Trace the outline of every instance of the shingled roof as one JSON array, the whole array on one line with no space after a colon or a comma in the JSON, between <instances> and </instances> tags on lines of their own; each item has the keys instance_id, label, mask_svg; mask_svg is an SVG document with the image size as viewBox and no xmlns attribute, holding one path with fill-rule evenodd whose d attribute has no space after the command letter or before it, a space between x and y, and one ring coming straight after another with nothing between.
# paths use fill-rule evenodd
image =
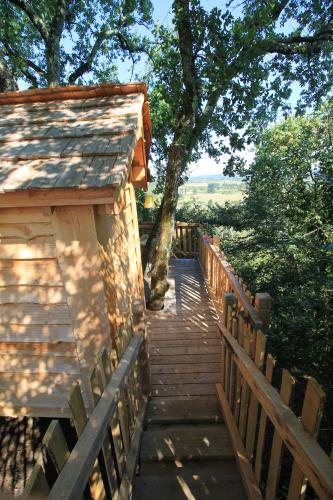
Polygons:
<instances>
[{"instance_id":1,"label":"shingled roof","mask_svg":"<svg viewBox=\"0 0 333 500\"><path fill-rule=\"evenodd\" d=\"M151 127L147 99L146 86L142 84L115 85L104 84L91 86L75 86L0 94L0 197L6 193L32 190L65 189L81 189L113 187L119 187L129 176L133 158L138 157L135 164L146 167L151 137Z\"/></svg>"}]
</instances>

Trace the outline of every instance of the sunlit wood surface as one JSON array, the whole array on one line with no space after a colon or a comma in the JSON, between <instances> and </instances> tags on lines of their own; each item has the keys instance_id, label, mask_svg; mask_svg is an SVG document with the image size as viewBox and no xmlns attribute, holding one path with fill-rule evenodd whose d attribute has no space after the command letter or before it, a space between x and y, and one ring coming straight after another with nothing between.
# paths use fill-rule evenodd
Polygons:
<instances>
[{"instance_id":1,"label":"sunlit wood surface","mask_svg":"<svg viewBox=\"0 0 333 500\"><path fill-rule=\"evenodd\" d=\"M166 299L164 311L158 312L148 312L148 332L152 393L152 397L148 404L146 419L146 428L142 438L140 459L141 467L134 486L134 499L141 500L154 498L165 499L241 499L245 498L242 483L228 435L217 402L215 384L219 379L221 353L220 336L216 325L217 315L208 295L202 273L197 260L193 259L172 259L169 274L170 287Z\"/></svg>"},{"instance_id":2,"label":"sunlit wood surface","mask_svg":"<svg viewBox=\"0 0 333 500\"><path fill-rule=\"evenodd\" d=\"M167 294L164 311L158 312L148 312L148 321L149 349L153 397L160 398L188 397L205 398L209 396L215 399L215 389L214 384L219 381L220 337L216 323L217 317L214 307L209 298L198 261L194 259L174 259L170 267L169 278L170 287Z\"/></svg>"}]
</instances>

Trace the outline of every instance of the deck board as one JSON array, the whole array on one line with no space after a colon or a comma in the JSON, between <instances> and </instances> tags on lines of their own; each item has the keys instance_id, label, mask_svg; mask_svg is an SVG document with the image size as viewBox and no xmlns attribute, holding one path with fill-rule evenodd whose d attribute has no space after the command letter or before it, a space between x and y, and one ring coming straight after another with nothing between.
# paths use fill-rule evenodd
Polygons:
<instances>
[{"instance_id":1,"label":"deck board","mask_svg":"<svg viewBox=\"0 0 333 500\"><path fill-rule=\"evenodd\" d=\"M191 259L172 260L169 272L169 287L163 312L148 312L148 340L152 391L146 414L146 426L142 437L140 457L140 469L134 485L133 500L142 500L154 498L166 500L206 498L212 500L223 498L245 500L245 495L237 465L217 399L215 384L220 379L221 357L221 340L217 324L217 315L208 294L198 261Z\"/></svg>"},{"instance_id":2,"label":"deck board","mask_svg":"<svg viewBox=\"0 0 333 500\"><path fill-rule=\"evenodd\" d=\"M148 328L149 350L152 373L153 394L155 398L177 396L211 396L215 398L215 383L218 379L218 365L221 353L221 344L220 337L216 323L217 315L214 307L211 301L197 259L173 259L169 271L169 289L166 297L164 310L157 312L148 312Z\"/></svg>"}]
</instances>

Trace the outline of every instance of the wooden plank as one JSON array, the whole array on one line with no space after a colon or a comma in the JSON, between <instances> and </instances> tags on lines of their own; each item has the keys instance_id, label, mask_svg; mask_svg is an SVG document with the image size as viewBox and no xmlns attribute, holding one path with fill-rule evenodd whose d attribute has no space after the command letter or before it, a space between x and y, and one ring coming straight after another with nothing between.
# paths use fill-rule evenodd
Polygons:
<instances>
[{"instance_id":1,"label":"wooden plank","mask_svg":"<svg viewBox=\"0 0 333 500\"><path fill-rule=\"evenodd\" d=\"M53 463L58 474L62 470L68 459L70 455L67 443L61 428L59 421L53 420L50 424L43 438L42 442L43 446Z\"/></svg>"},{"instance_id":2,"label":"wooden plank","mask_svg":"<svg viewBox=\"0 0 333 500\"><path fill-rule=\"evenodd\" d=\"M150 366L150 371L151 375L164 374L191 374L214 373L218 373L220 368L220 363L207 363L197 364L191 363L193 364L180 364L154 365Z\"/></svg>"},{"instance_id":3,"label":"wooden plank","mask_svg":"<svg viewBox=\"0 0 333 500\"><path fill-rule=\"evenodd\" d=\"M92 205L105 204L114 204L114 189L111 185L110 187L93 188L53 189L32 189L27 191L15 192L0 192L0 208L38 207L53 206L78 206L90 204Z\"/></svg>"},{"instance_id":4,"label":"wooden plank","mask_svg":"<svg viewBox=\"0 0 333 500\"><path fill-rule=\"evenodd\" d=\"M7 396L0 401L0 411L2 416L11 416L15 417L23 415L35 415L39 416L44 415L50 417L53 411L60 416L65 416L69 414L67 403L67 397L68 389L78 378L77 374L64 373L62 370L60 373L32 373L24 374L21 371L17 372L0 372L0 391Z\"/></svg>"},{"instance_id":5,"label":"wooden plank","mask_svg":"<svg viewBox=\"0 0 333 500\"><path fill-rule=\"evenodd\" d=\"M71 324L68 308L67 304L49 304L45 305L41 304L34 304L25 303L21 304L0 304L0 320L2 323L27 324L50 324L67 325Z\"/></svg>"},{"instance_id":6,"label":"wooden plank","mask_svg":"<svg viewBox=\"0 0 333 500\"><path fill-rule=\"evenodd\" d=\"M2 208L0 210L0 220L1 226L7 224L23 225L44 224L50 224L51 209L47 206L42 206L37 208L35 207L14 208L16 207Z\"/></svg>"},{"instance_id":7,"label":"wooden plank","mask_svg":"<svg viewBox=\"0 0 333 500\"><path fill-rule=\"evenodd\" d=\"M67 342L74 342L75 339L70 325L38 325L30 324L26 325L8 324L0 324L0 335L3 342L48 342L52 343Z\"/></svg>"},{"instance_id":8,"label":"wooden plank","mask_svg":"<svg viewBox=\"0 0 333 500\"><path fill-rule=\"evenodd\" d=\"M219 422L222 418L220 410L216 400L218 399L209 396L201 398L183 398L167 399L157 398L151 399L148 403L146 419L148 423L157 424L183 423L200 422Z\"/></svg>"},{"instance_id":9,"label":"wooden plank","mask_svg":"<svg viewBox=\"0 0 333 500\"><path fill-rule=\"evenodd\" d=\"M232 347L235 354L235 360L242 374L246 379L251 389L254 393L286 445L298 464L301 464L304 475L309 478L312 487L319 496L325 497L333 496L333 466L329 458L320 447L314 438L309 435L304 429L302 424L290 409L281 401L281 397L269 383L262 373L256 368L254 363L244 352L222 324L218 324L224 336Z\"/></svg>"},{"instance_id":10,"label":"wooden plank","mask_svg":"<svg viewBox=\"0 0 333 500\"><path fill-rule=\"evenodd\" d=\"M5 243L7 239L12 238L18 238L21 242L34 241L34 239L47 236L53 236L53 230L51 224L47 223L22 223L18 219L18 222L14 223L8 223L2 222L2 216L1 211L7 209L0 209L0 237L2 242Z\"/></svg>"},{"instance_id":11,"label":"wooden plank","mask_svg":"<svg viewBox=\"0 0 333 500\"><path fill-rule=\"evenodd\" d=\"M283 441L278 433L275 430L272 445L267 479L265 497L266 500L275 500L280 476L283 449L284 446ZM283 370L281 386L280 392L282 400L286 405L290 406L290 402L293 394L296 381L287 370Z\"/></svg>"},{"instance_id":12,"label":"wooden plank","mask_svg":"<svg viewBox=\"0 0 333 500\"><path fill-rule=\"evenodd\" d=\"M63 286L21 286L9 285L9 286L0 286L0 304L19 304L24 303L45 304L66 304L67 300L67 296Z\"/></svg>"},{"instance_id":13,"label":"wooden plank","mask_svg":"<svg viewBox=\"0 0 333 500\"><path fill-rule=\"evenodd\" d=\"M32 356L32 355L21 353L21 355L7 354L1 352L0 361L0 372L5 373L21 373L23 378L28 374L37 374L44 373L51 374L64 373L79 376L80 374L80 367L77 359L73 354L65 356L55 356L51 354L46 355L42 354Z\"/></svg>"},{"instance_id":14,"label":"wooden plank","mask_svg":"<svg viewBox=\"0 0 333 500\"><path fill-rule=\"evenodd\" d=\"M220 379L220 375L219 371L214 372L204 373L181 373L181 383L190 383L194 384L195 383L199 384L204 383L217 383ZM161 384L164 385L171 385L176 384L180 382L180 378L179 374L156 374L151 376L151 381L153 385Z\"/></svg>"},{"instance_id":15,"label":"wooden plank","mask_svg":"<svg viewBox=\"0 0 333 500\"><path fill-rule=\"evenodd\" d=\"M204 424L196 426L190 424L176 425L171 426L165 429L149 429L145 431L142 438L141 455L141 462L158 461L190 460L234 459L226 427L222 424L216 424L204 425Z\"/></svg>"},{"instance_id":16,"label":"wooden plank","mask_svg":"<svg viewBox=\"0 0 333 500\"><path fill-rule=\"evenodd\" d=\"M119 364L104 392L96 408L90 418L79 440L73 450L65 467L59 476L47 500L76 500L82 496L85 486L108 429L111 417L114 413L116 409L119 392L123 387L127 376L131 369L131 367L138 354L143 338L142 334L133 337L129 346Z\"/></svg>"},{"instance_id":17,"label":"wooden plank","mask_svg":"<svg viewBox=\"0 0 333 500\"><path fill-rule=\"evenodd\" d=\"M193 364L204 363L215 363L220 362L220 356L217 352L216 354L205 354L183 355L166 355L168 356L160 355L151 355L150 353L149 361L151 365L179 364L183 362L185 364L190 364L195 363Z\"/></svg>"},{"instance_id":18,"label":"wooden plank","mask_svg":"<svg viewBox=\"0 0 333 500\"><path fill-rule=\"evenodd\" d=\"M103 280L100 275L101 263L95 225L93 207L89 206L81 207L55 207L52 216L52 221L55 231L57 255L68 298L68 304L71 320L77 340L79 355L85 362L82 370L82 374L85 386L89 388L89 373L100 350L104 347L111 350L111 342L110 327L105 300Z\"/></svg>"},{"instance_id":19,"label":"wooden plank","mask_svg":"<svg viewBox=\"0 0 333 500\"><path fill-rule=\"evenodd\" d=\"M140 414L138 417L138 424L133 434L131 441L131 447L127 456L126 467L122 479L119 491L119 499L127 499L132 497L134 479L138 460L139 456L140 448L141 437L143 432L143 426L145 414L146 406L145 402L144 405L140 412Z\"/></svg>"},{"instance_id":20,"label":"wooden plank","mask_svg":"<svg viewBox=\"0 0 333 500\"><path fill-rule=\"evenodd\" d=\"M152 385L152 395L155 397L164 397L187 396L198 396L215 395L214 383L207 384L203 383L199 384L181 383L180 384L168 385Z\"/></svg>"},{"instance_id":21,"label":"wooden plank","mask_svg":"<svg viewBox=\"0 0 333 500\"><path fill-rule=\"evenodd\" d=\"M72 386L68 402L71 412L77 436L79 439L87 424L88 420L82 395L79 384L77 382ZM93 466L91 477L89 482L92 498L98 500L105 500L107 497L100 468L97 459Z\"/></svg>"},{"instance_id":22,"label":"wooden plank","mask_svg":"<svg viewBox=\"0 0 333 500\"><path fill-rule=\"evenodd\" d=\"M187 355L211 354L219 353L219 349L215 346L201 345L203 346L191 346L185 347L179 346L171 347L173 346L167 347L150 347L149 351L150 351L151 356L164 356Z\"/></svg>"},{"instance_id":23,"label":"wooden plank","mask_svg":"<svg viewBox=\"0 0 333 500\"><path fill-rule=\"evenodd\" d=\"M16 238L2 240L0 247L0 259L11 259L22 260L55 258L55 244L52 237L42 236L43 237L33 239L33 242L21 243L21 240Z\"/></svg>"},{"instance_id":24,"label":"wooden plank","mask_svg":"<svg viewBox=\"0 0 333 500\"><path fill-rule=\"evenodd\" d=\"M193 346L191 347L212 346L217 346L219 351L221 344L221 340L215 336L215 338L211 339L202 338L196 339L179 339L181 338L173 339L164 339L164 337L160 337L159 339L151 339L150 344L150 348L157 349L167 347L188 347Z\"/></svg>"},{"instance_id":25,"label":"wooden plank","mask_svg":"<svg viewBox=\"0 0 333 500\"><path fill-rule=\"evenodd\" d=\"M42 259L40 260L4 260L0 261L0 286L21 285L41 285L58 286L63 285L63 283L59 268L56 259Z\"/></svg>"},{"instance_id":26,"label":"wooden plank","mask_svg":"<svg viewBox=\"0 0 333 500\"><path fill-rule=\"evenodd\" d=\"M23 497L35 498L40 500L47 497L50 491L50 488L47 482L43 468L40 464L36 463L32 471L27 480L23 493Z\"/></svg>"},{"instance_id":27,"label":"wooden plank","mask_svg":"<svg viewBox=\"0 0 333 500\"><path fill-rule=\"evenodd\" d=\"M255 396L252 391L250 397L250 402L249 406L247 427L246 438L246 449L249 457L252 461L253 456L255 440L256 426L257 428L258 412L259 406ZM255 348L255 358L254 360L257 367L262 371L264 363L265 356L266 342L266 338L263 333L263 332L259 331L255 333L256 337Z\"/></svg>"},{"instance_id":28,"label":"wooden plank","mask_svg":"<svg viewBox=\"0 0 333 500\"><path fill-rule=\"evenodd\" d=\"M306 431L312 436L316 437L318 433L323 412L324 404L327 397L317 382L313 378L309 378L303 404L301 419L303 425ZM305 498L308 480L304 474L301 466L294 462L289 485L288 496L288 500L293 500Z\"/></svg>"},{"instance_id":29,"label":"wooden plank","mask_svg":"<svg viewBox=\"0 0 333 500\"><path fill-rule=\"evenodd\" d=\"M221 384L216 384L216 390L219 402L222 410L223 416L227 426L231 443L239 468L247 498L251 500L262 500L262 496L258 485L245 449L236 424L223 390Z\"/></svg>"},{"instance_id":30,"label":"wooden plank","mask_svg":"<svg viewBox=\"0 0 333 500\"><path fill-rule=\"evenodd\" d=\"M262 407L261 409L257 441L255 463L255 474L258 484L260 484L261 478L262 460L265 442L266 431L267 423L267 415ZM276 362L274 358L269 354L268 354L266 362L266 367L265 376L268 382L271 384L274 368Z\"/></svg>"},{"instance_id":31,"label":"wooden plank","mask_svg":"<svg viewBox=\"0 0 333 500\"><path fill-rule=\"evenodd\" d=\"M99 456L99 461L103 463L107 478L107 483L105 486L111 495L117 495L118 491L118 487L119 477L118 473L119 463L122 459L122 449L119 445L119 438L115 438L114 433L110 434L110 428L104 438ZM96 407L104 391L104 388L100 370L98 364L92 371L90 380L91 384L91 390L93 394L95 407ZM117 425L116 414L110 415L111 425L111 430L113 431L114 426Z\"/></svg>"},{"instance_id":32,"label":"wooden plank","mask_svg":"<svg viewBox=\"0 0 333 500\"><path fill-rule=\"evenodd\" d=\"M248 413L250 394L250 389L244 376L243 378L242 376L241 385L240 407L239 414L239 419L238 426L240 434L243 441L246 436L246 426ZM245 322L241 320L243 315L239 315L240 335L240 339L242 339L243 345L244 350L248 356L250 356L251 350L251 344L250 333Z\"/></svg>"}]
</instances>

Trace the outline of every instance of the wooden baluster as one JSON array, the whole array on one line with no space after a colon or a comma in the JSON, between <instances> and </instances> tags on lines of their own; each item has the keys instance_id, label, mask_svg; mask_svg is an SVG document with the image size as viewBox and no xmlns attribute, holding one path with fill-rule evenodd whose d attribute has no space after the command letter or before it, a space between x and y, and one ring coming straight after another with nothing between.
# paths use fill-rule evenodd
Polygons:
<instances>
[{"instance_id":1,"label":"wooden baluster","mask_svg":"<svg viewBox=\"0 0 333 500\"><path fill-rule=\"evenodd\" d=\"M117 486L119 486L124 465L124 452L121 440L120 429L118 417L118 412L114 412L114 416L110 417L111 433L108 432L101 449L101 453L99 457L99 460L103 461L107 475L108 484L110 489L114 488L113 477L115 474L117 478ZM101 371L98 364L92 371L90 379L90 384L95 406L97 406L99 400L103 392L104 388Z\"/></svg>"},{"instance_id":2,"label":"wooden baluster","mask_svg":"<svg viewBox=\"0 0 333 500\"><path fill-rule=\"evenodd\" d=\"M257 441L255 461L255 476L258 484L260 485L261 478L262 462L263 453L264 449L266 432L267 422L267 416L265 411L261 408L260 418L259 423L259 428ZM274 369L276 361L269 353L266 362L266 366L265 375L268 382L271 383Z\"/></svg>"},{"instance_id":3,"label":"wooden baluster","mask_svg":"<svg viewBox=\"0 0 333 500\"><path fill-rule=\"evenodd\" d=\"M129 448L130 441L129 432L129 428L128 413L126 404L124 391L121 391L119 399L118 406L119 421L123 445L126 455ZM104 389L110 380L112 375L113 370L110 361L108 354L104 347L99 357L99 367L102 381L103 389Z\"/></svg>"},{"instance_id":4,"label":"wooden baluster","mask_svg":"<svg viewBox=\"0 0 333 500\"><path fill-rule=\"evenodd\" d=\"M68 459L70 455L70 452L60 424L58 420L52 420L43 438L42 443L43 447L50 458L54 466L58 475L60 473Z\"/></svg>"},{"instance_id":5,"label":"wooden baluster","mask_svg":"<svg viewBox=\"0 0 333 500\"><path fill-rule=\"evenodd\" d=\"M231 330L233 310L237 302L236 297L232 294L227 294L225 297L225 317L224 322L229 331ZM225 393L228 400L229 400L230 380L231 358L231 350L227 347L225 358Z\"/></svg>"},{"instance_id":6,"label":"wooden baluster","mask_svg":"<svg viewBox=\"0 0 333 500\"><path fill-rule=\"evenodd\" d=\"M221 384L224 392L225 392L226 380L225 374L226 362L225 364L226 356L226 343L223 336L222 335L221 344Z\"/></svg>"},{"instance_id":7,"label":"wooden baluster","mask_svg":"<svg viewBox=\"0 0 333 500\"><path fill-rule=\"evenodd\" d=\"M193 253L192 236L192 231L191 226L188 226L187 230L188 244L188 252L192 254Z\"/></svg>"},{"instance_id":8,"label":"wooden baluster","mask_svg":"<svg viewBox=\"0 0 333 500\"><path fill-rule=\"evenodd\" d=\"M262 321L263 325L262 324L262 329L264 333L267 333L269 327L272 301L270 294L266 293L256 293L255 298L255 308L257 311L259 317Z\"/></svg>"},{"instance_id":9,"label":"wooden baluster","mask_svg":"<svg viewBox=\"0 0 333 500\"><path fill-rule=\"evenodd\" d=\"M241 398L240 405L239 422L238 426L242 440L244 440L246 433L246 426L250 395L250 389L244 378L242 380ZM245 322L243 332L243 347L245 351L250 357L253 350L254 341L253 340L253 334L249 329L249 325Z\"/></svg>"},{"instance_id":10,"label":"wooden baluster","mask_svg":"<svg viewBox=\"0 0 333 500\"><path fill-rule=\"evenodd\" d=\"M23 498L31 497L32 499L36 499L41 500L48 497L50 492L50 488L46 479L44 470L40 464L36 463L33 468L32 472L29 476L25 486L23 494Z\"/></svg>"},{"instance_id":11,"label":"wooden baluster","mask_svg":"<svg viewBox=\"0 0 333 500\"><path fill-rule=\"evenodd\" d=\"M240 409L241 399L241 395L243 383L243 378L237 369L236 376L235 401L234 408L234 414L236 423L237 425L239 421ZM243 344L243 335L245 323L244 318L242 313L240 313L237 318L238 322L238 334L237 338L238 342L242 347Z\"/></svg>"},{"instance_id":12,"label":"wooden baluster","mask_svg":"<svg viewBox=\"0 0 333 500\"><path fill-rule=\"evenodd\" d=\"M230 366L230 377L229 398L229 402L231 410L232 411L233 411L235 400L236 375L237 368L234 360L234 356L232 353L231 357ZM238 334L238 322L237 320L234 316L232 319L232 323L231 332L234 338L237 338Z\"/></svg>"},{"instance_id":13,"label":"wooden baluster","mask_svg":"<svg viewBox=\"0 0 333 500\"><path fill-rule=\"evenodd\" d=\"M318 433L323 412L324 404L327 397L315 379L311 378L308 380L302 411L301 420L306 431L315 438ZM295 500L304 499L308 482L298 464L294 461L290 480L287 500Z\"/></svg>"},{"instance_id":14,"label":"wooden baluster","mask_svg":"<svg viewBox=\"0 0 333 500\"><path fill-rule=\"evenodd\" d=\"M246 450L251 461L253 457L254 446L255 442L255 437L258 415L258 411L259 405L257 399L253 393L251 392L249 408L248 415L247 430L246 439ZM254 332L256 338L255 347L255 353L254 360L257 367L262 371L264 366L266 343L266 338L262 332L258 331L259 332Z\"/></svg>"},{"instance_id":15,"label":"wooden baluster","mask_svg":"<svg viewBox=\"0 0 333 500\"><path fill-rule=\"evenodd\" d=\"M88 420L82 395L79 383L74 383L71 389L68 402L71 412L73 421L77 436L79 438L87 424ZM94 465L89 484L92 498L102 500L108 498L105 488L100 467L97 459ZM117 479L114 474L111 481L110 496L117 491Z\"/></svg>"},{"instance_id":16,"label":"wooden baluster","mask_svg":"<svg viewBox=\"0 0 333 500\"><path fill-rule=\"evenodd\" d=\"M283 454L283 441L277 431L274 431L274 435L271 450L266 489L265 500L273 500L275 499L280 476L282 456ZM280 394L283 401L287 406L290 406L290 402L293 394L296 381L287 370L283 370Z\"/></svg>"},{"instance_id":17,"label":"wooden baluster","mask_svg":"<svg viewBox=\"0 0 333 500\"><path fill-rule=\"evenodd\" d=\"M187 226L186 226L182 228L183 234L183 241L184 253L186 254L188 250L188 243Z\"/></svg>"},{"instance_id":18,"label":"wooden baluster","mask_svg":"<svg viewBox=\"0 0 333 500\"><path fill-rule=\"evenodd\" d=\"M229 312L229 307L231 307L231 312L232 310L232 306L236 304L237 304L237 300L236 296L232 293L225 293L224 296L223 321L227 329L228 327L228 323L232 322L231 321L231 315L230 317L228 316Z\"/></svg>"}]
</instances>

